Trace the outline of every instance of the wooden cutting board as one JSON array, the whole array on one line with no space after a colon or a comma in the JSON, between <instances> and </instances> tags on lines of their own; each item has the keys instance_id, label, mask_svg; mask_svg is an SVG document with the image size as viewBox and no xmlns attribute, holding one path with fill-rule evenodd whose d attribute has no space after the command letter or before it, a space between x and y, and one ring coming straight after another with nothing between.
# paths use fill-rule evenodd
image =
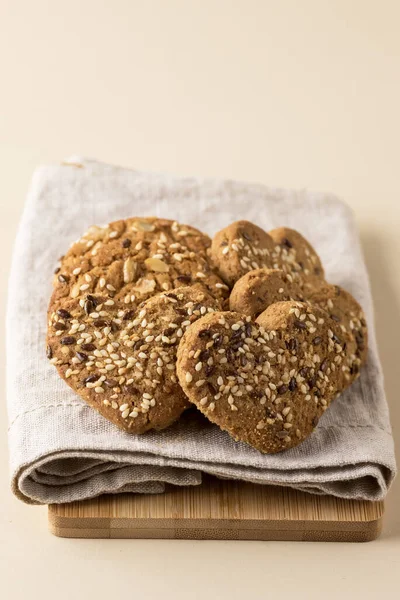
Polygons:
<instances>
[{"instance_id":1,"label":"wooden cutting board","mask_svg":"<svg viewBox=\"0 0 400 600\"><path fill-rule=\"evenodd\" d=\"M49 506L49 530L56 536L72 538L140 538L254 540L332 541L341 542L360 542L375 540L380 534L384 509L383 502L351 501L328 496L317 496L277 486L267 486L223 480L207 477L201 486L181 487L169 486L164 494L124 494L106 495L90 500Z\"/></svg>"}]
</instances>

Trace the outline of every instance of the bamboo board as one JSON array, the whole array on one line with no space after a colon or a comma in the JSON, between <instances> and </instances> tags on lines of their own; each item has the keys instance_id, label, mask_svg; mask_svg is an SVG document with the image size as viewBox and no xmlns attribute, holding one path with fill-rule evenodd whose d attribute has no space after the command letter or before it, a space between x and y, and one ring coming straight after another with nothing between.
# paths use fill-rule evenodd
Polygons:
<instances>
[{"instance_id":1,"label":"bamboo board","mask_svg":"<svg viewBox=\"0 0 400 600\"><path fill-rule=\"evenodd\" d=\"M168 487L164 494L124 494L108 495L85 501L49 506L49 528L53 534L60 537L77 538L194 539L249 540L271 540L361 542L375 540L380 534L384 509L383 502L373 502L344 500L329 496L317 496L277 486L265 486L233 481L225 481L208 477L201 486L185 487Z\"/></svg>"}]
</instances>

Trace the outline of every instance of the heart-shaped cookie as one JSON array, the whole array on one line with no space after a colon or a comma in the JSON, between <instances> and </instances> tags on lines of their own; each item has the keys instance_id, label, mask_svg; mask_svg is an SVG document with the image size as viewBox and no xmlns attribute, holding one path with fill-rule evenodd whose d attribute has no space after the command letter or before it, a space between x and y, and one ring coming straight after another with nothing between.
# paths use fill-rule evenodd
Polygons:
<instances>
[{"instance_id":1,"label":"heart-shaped cookie","mask_svg":"<svg viewBox=\"0 0 400 600\"><path fill-rule=\"evenodd\" d=\"M150 429L162 429L174 422L189 404L178 382L176 374L176 354L178 345L185 331L194 321L218 307L218 302L203 290L195 287L182 287L154 296L143 303L134 311L106 295L88 294L83 298L66 298L50 307L47 346L48 357L57 368L60 375L86 402L115 424L131 433L142 433Z\"/></svg>"},{"instance_id":2,"label":"heart-shaped cookie","mask_svg":"<svg viewBox=\"0 0 400 600\"><path fill-rule=\"evenodd\" d=\"M317 424L319 418L337 393L337 374L341 364L346 358L345 350L334 341L339 332L336 323L330 322L325 311L305 303L288 301L273 304L259 316L256 322L238 313L226 312L215 312L200 319L189 328L181 340L178 351L177 372L182 387L189 399L212 421L228 432L234 439L246 442L264 453L274 453L295 446L308 437Z\"/></svg>"},{"instance_id":3,"label":"heart-shaped cookie","mask_svg":"<svg viewBox=\"0 0 400 600\"><path fill-rule=\"evenodd\" d=\"M213 262L221 278L231 287L242 277L250 271L258 268L278 269L283 270L289 277L289 281L293 281L307 288L314 286L319 280L323 280L324 274L321 262L316 252L305 238L297 231L287 228L275 229L268 233L253 223L241 220L231 224L217 233L213 238L210 253Z\"/></svg>"}]
</instances>

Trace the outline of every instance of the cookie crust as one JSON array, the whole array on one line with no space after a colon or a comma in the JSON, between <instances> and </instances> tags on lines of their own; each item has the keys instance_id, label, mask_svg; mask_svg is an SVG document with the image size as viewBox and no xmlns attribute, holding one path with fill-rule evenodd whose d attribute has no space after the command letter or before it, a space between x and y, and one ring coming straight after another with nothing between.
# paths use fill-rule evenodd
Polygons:
<instances>
[{"instance_id":1,"label":"cookie crust","mask_svg":"<svg viewBox=\"0 0 400 600\"><path fill-rule=\"evenodd\" d=\"M213 422L226 431L236 440L244 441L264 453L273 453L293 447L305 440L312 432L321 416L337 393L337 368L345 356L345 351L335 341L338 330L335 324L331 326L324 311L299 302L280 302L272 305L254 322L240 314L231 312L218 312L206 316L196 322L184 335L178 349L177 373L182 387L190 400Z\"/></svg>"},{"instance_id":2,"label":"cookie crust","mask_svg":"<svg viewBox=\"0 0 400 600\"><path fill-rule=\"evenodd\" d=\"M131 433L143 433L150 429L162 430L175 421L188 406L188 401L178 382L176 374L176 353L179 342L187 328L197 319L218 307L217 301L204 291L191 287L182 287L155 296L142 303L132 315L130 309L124 311L97 295L87 298L83 307L77 299L68 299L61 309L50 310L47 343L48 356L65 382L91 406L116 425Z\"/></svg>"}]
</instances>

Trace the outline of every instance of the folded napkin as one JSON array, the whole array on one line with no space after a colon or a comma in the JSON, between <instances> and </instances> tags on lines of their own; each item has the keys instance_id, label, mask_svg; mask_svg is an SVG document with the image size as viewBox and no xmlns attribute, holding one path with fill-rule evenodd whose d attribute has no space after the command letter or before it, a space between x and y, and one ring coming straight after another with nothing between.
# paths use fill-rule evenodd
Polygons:
<instances>
[{"instance_id":1,"label":"folded napkin","mask_svg":"<svg viewBox=\"0 0 400 600\"><path fill-rule=\"evenodd\" d=\"M327 493L346 498L378 500L384 497L395 474L394 450L374 332L370 290L353 217L348 207L331 195L272 189L259 185L236 182L193 179L127 170L75 157L61 166L43 166L35 172L17 237L11 272L7 321L9 439L12 489L21 500L30 503L61 503L93 497L103 493L134 492L158 493L164 490L165 484L196 485L201 483L202 473L265 484L284 485L314 493ZM349 290L363 306L368 319L370 346L368 364L358 381L329 407L311 437L298 447L275 455L264 455L244 444L235 442L192 408L175 425L163 431L134 436L119 430L81 400L58 375L45 357L46 310L51 291L52 274L59 256L87 227L135 215L168 217L195 226L210 234L240 218L251 220L267 230L282 225L296 228L310 240L323 260L328 280Z\"/></svg>"}]
</instances>

